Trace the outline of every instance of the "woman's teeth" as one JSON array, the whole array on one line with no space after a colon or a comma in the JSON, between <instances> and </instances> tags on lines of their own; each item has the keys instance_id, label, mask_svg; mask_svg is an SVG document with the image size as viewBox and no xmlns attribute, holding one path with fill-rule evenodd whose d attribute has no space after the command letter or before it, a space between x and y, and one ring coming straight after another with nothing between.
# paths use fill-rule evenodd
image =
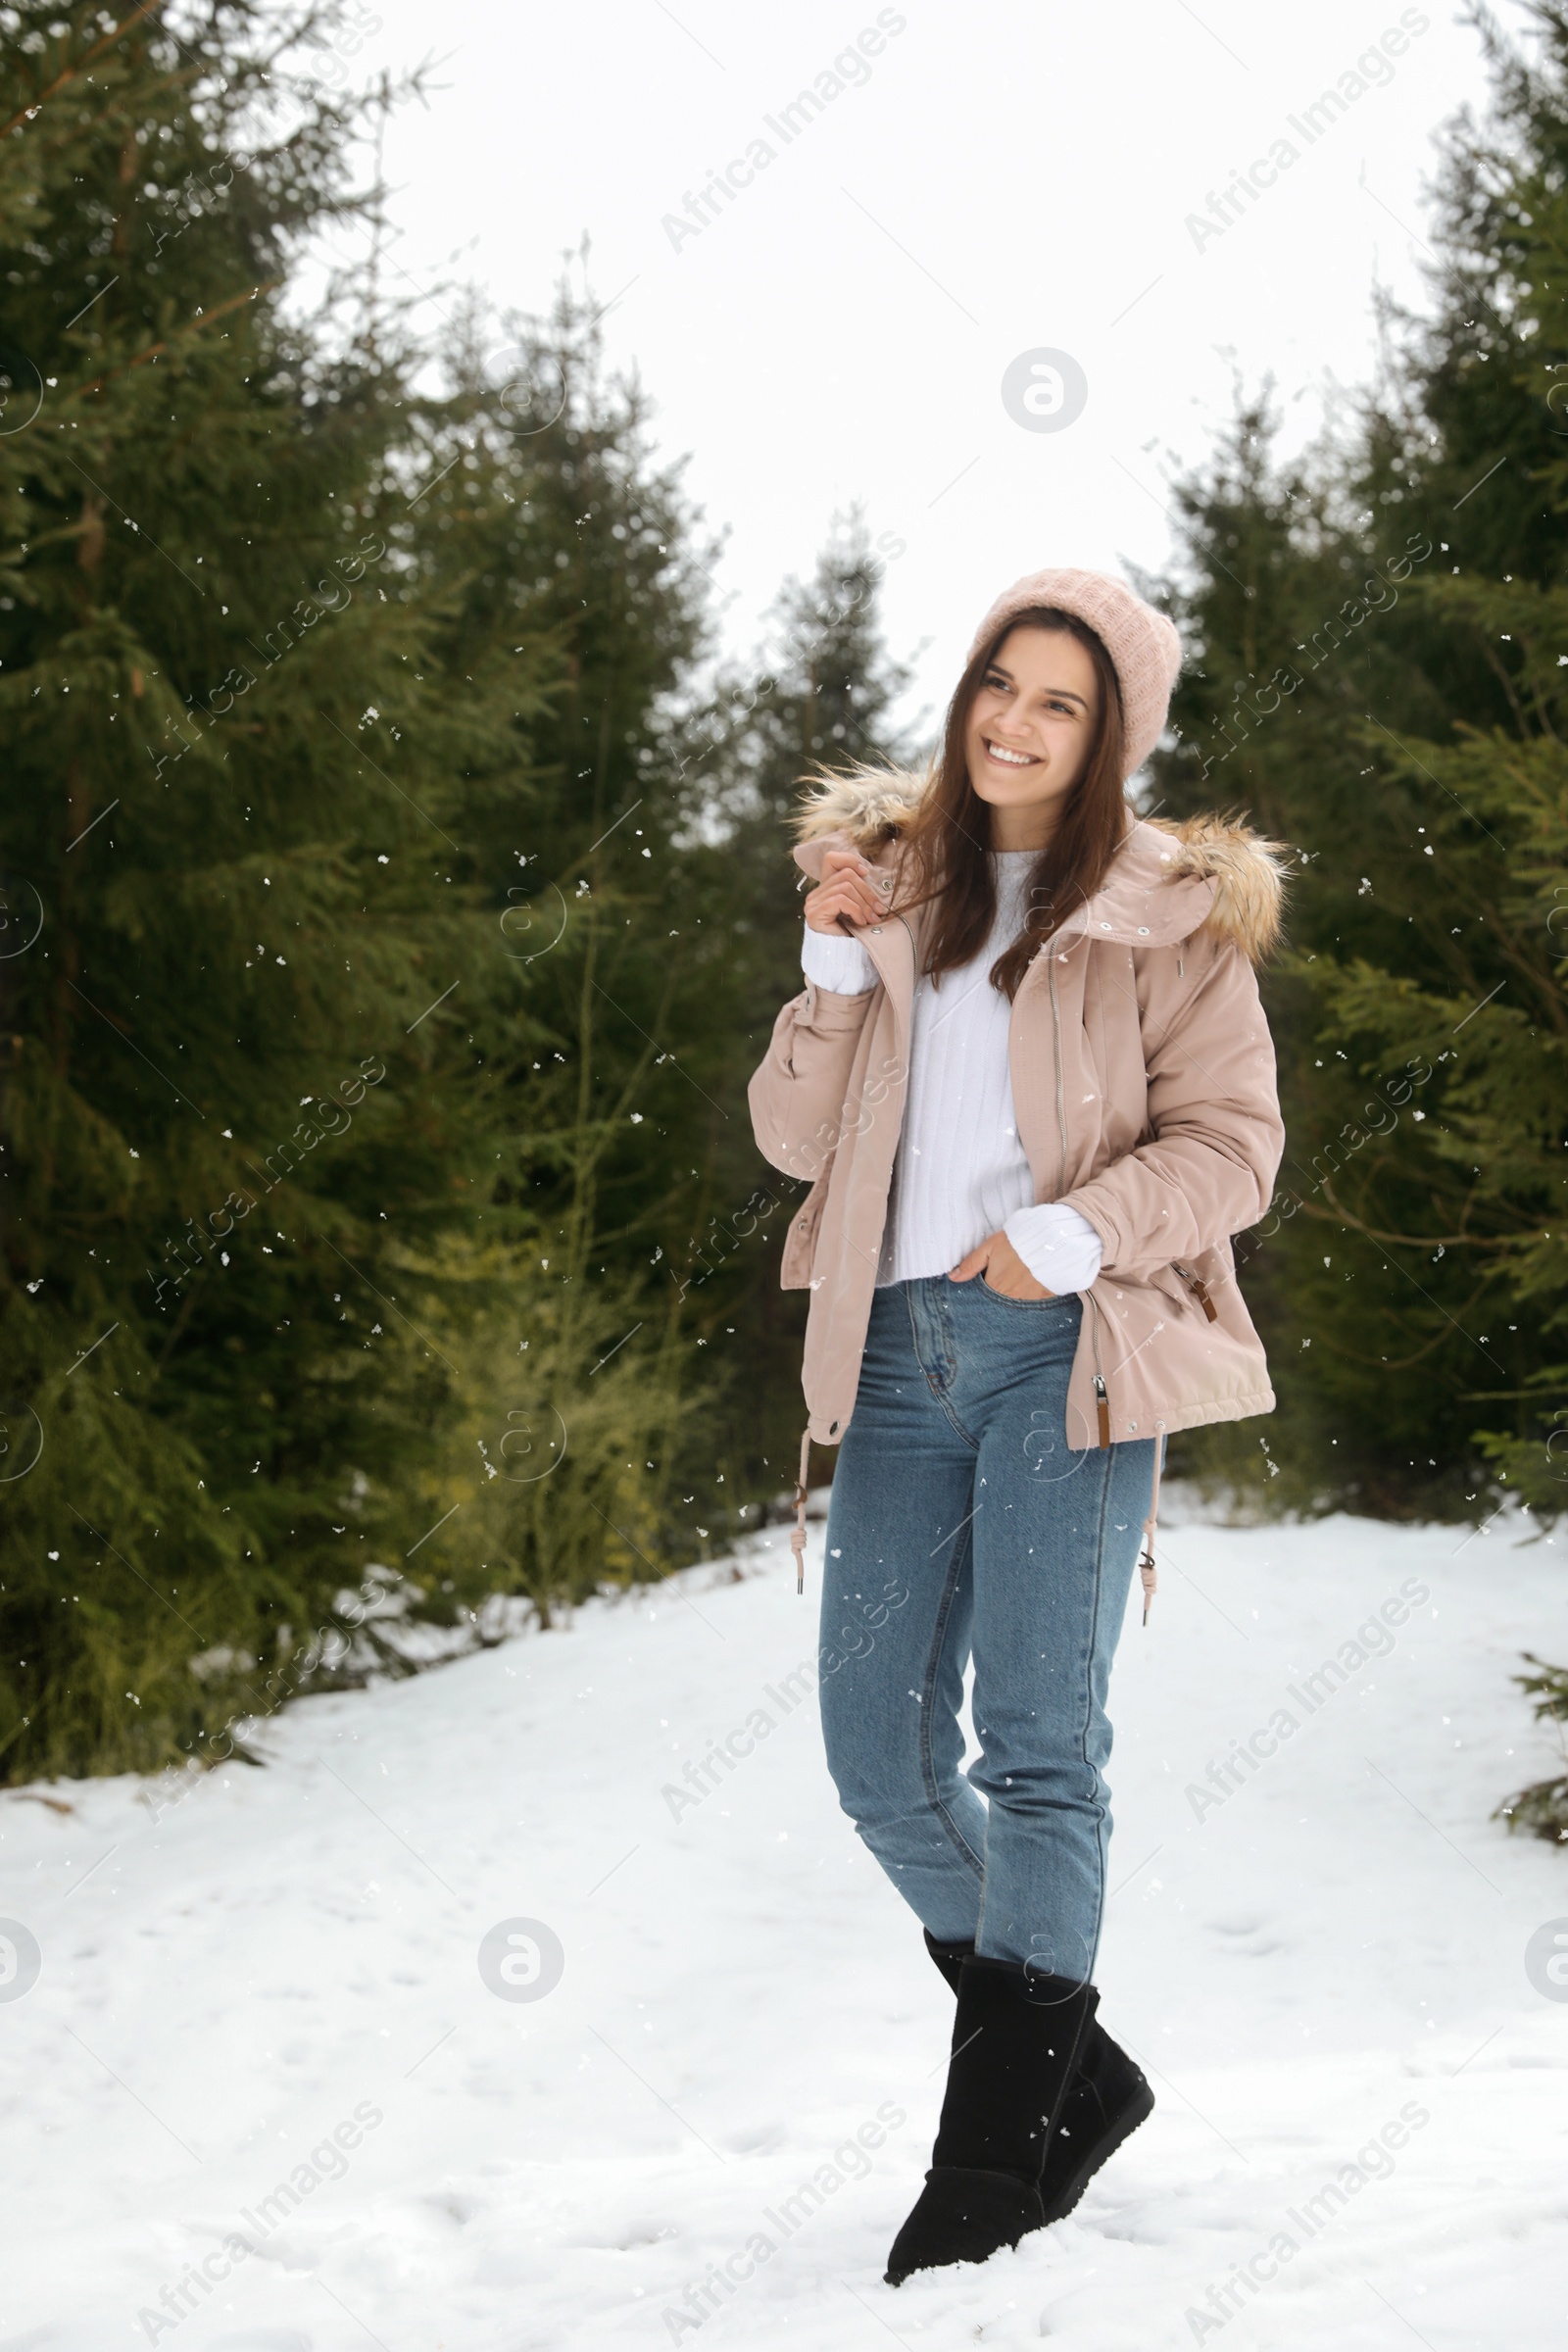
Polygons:
<instances>
[{"instance_id":1,"label":"woman's teeth","mask_svg":"<svg viewBox=\"0 0 1568 2352\"><path fill-rule=\"evenodd\" d=\"M1011 752L997 744L988 741L985 747L990 759L1010 766L1021 766L1033 763L1032 756Z\"/></svg>"}]
</instances>

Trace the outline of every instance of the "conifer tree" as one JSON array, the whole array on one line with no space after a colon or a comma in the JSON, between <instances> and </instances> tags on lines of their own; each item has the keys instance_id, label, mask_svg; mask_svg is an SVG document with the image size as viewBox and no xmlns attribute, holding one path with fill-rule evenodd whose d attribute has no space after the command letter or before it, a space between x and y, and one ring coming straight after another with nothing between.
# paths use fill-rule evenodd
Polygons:
<instances>
[{"instance_id":1,"label":"conifer tree","mask_svg":"<svg viewBox=\"0 0 1568 2352\"><path fill-rule=\"evenodd\" d=\"M1441 194L1435 314L1428 323L1390 315L1386 374L1354 424L1280 480L1268 464L1263 418L1246 416L1231 455L1185 495L1191 616L1203 653L1177 706L1185 739L1158 778L1175 808L1213 801L1217 783L1300 848L1288 956L1268 979L1290 1136L1278 1200L1251 1241L1246 1280L1269 1331L1282 1412L1252 1451L1245 1430L1197 1440L1190 1455L1235 1472L1250 1461L1293 1501L1354 1500L1387 1509L1483 1508L1494 1476L1550 1511L1564 1494L1551 1432L1563 1407L1563 1149L1568 1130L1558 903L1568 801L1561 761L1565 466L1549 399L1568 359L1568 314L1553 275L1565 224L1561 199L1568 32L1557 6L1536 10L1541 55L1532 65L1492 41L1499 115L1487 137L1456 128Z\"/></svg>"},{"instance_id":2,"label":"conifer tree","mask_svg":"<svg viewBox=\"0 0 1568 2352\"><path fill-rule=\"evenodd\" d=\"M495 746L467 773L463 801L491 884L493 948L522 993L524 1024L499 1000L477 1040L508 1130L496 1210L515 1228L524 1265L523 1318L473 1396L474 1443L491 1470L485 1524L508 1570L541 1599L589 1592L604 1574L639 1577L689 1556L713 1519L714 1461L700 1401L714 1385L671 1276L733 1072L733 1019L712 976L726 910L707 894L702 848L690 840L677 717L704 636L707 586L677 470L654 460L641 390L606 371L591 295L564 285L546 321L467 319L451 391L430 408L424 463L437 486L419 505L420 560L448 613L437 647L454 698L468 697ZM557 682L528 709L517 703L519 633L549 646ZM526 757L518 794L509 731L522 722Z\"/></svg>"},{"instance_id":3,"label":"conifer tree","mask_svg":"<svg viewBox=\"0 0 1568 2352\"><path fill-rule=\"evenodd\" d=\"M280 296L299 240L326 218L351 219L347 110L280 62L276 13L225 3L172 26L145 7L111 28L98 8L20 8L5 53L0 186L14 426L0 441L0 707L11 760L2 855L29 935L8 964L4 1354L17 1473L5 1493L7 1770L158 1760L194 1738L212 1707L245 1704L254 1669L285 1659L368 1558L405 1555L409 1471L431 1442L450 1369L421 1328L443 1288L433 1253L466 1214L480 1140L460 1100L431 1087L445 996L475 963L475 943L424 876L452 851L442 774L428 760L376 764L364 740L378 708L417 706L418 628L382 517L380 476L396 411L385 391L288 320Z\"/></svg>"},{"instance_id":4,"label":"conifer tree","mask_svg":"<svg viewBox=\"0 0 1568 2352\"><path fill-rule=\"evenodd\" d=\"M1426 1177L1418 1159L1436 1073L1405 1068L1410 1054L1369 1056L1327 1029L1319 977L1356 954L1407 970L1421 944L1398 893L1419 816L1388 779L1376 747L1428 725L1438 709L1407 655L1413 579L1441 554L1401 509L1374 520L1354 477L1360 455L1329 443L1284 472L1272 465L1272 421L1266 401L1245 409L1207 477L1177 492L1194 585L1181 600L1194 658L1173 705L1181 741L1155 762L1154 797L1166 814L1236 808L1298 852L1289 897L1288 950L1263 975L1279 1063L1288 1143L1275 1202L1241 1249L1242 1282L1269 1346L1279 1410L1266 1426L1231 1426L1184 1440L1181 1460L1268 1490L1275 1504L1344 1503L1385 1511L1429 1507L1435 1483L1456 1503L1476 1483L1469 1411L1430 1358L1454 1334L1458 1270L1350 1229L1372 1184L1384 1208L1364 1221L1390 1227L1389 1208L1412 1214Z\"/></svg>"},{"instance_id":5,"label":"conifer tree","mask_svg":"<svg viewBox=\"0 0 1568 2352\"><path fill-rule=\"evenodd\" d=\"M1395 488L1447 530L1451 561L1423 581L1411 607L1423 678L1447 722L1388 751L1390 771L1430 804L1426 839L1404 872L1410 923L1443 934L1440 968L1393 973L1361 963L1324 978L1324 999L1342 1031L1437 1055L1446 1080L1427 1145L1439 1167L1421 1226L1459 1263L1471 1297L1469 1378L1462 1392L1476 1441L1504 1484L1549 1518L1568 1502L1568 1014L1563 994L1568 860L1568 458L1556 387L1568 377L1568 285L1560 262L1568 222L1568 12L1554 1L1530 8L1535 39L1525 51L1483 24L1494 92L1491 122L1450 138L1440 191L1438 301L1431 322L1410 322L1411 412L1423 421ZM1435 891L1409 885L1429 856L1444 877ZM1397 446L1397 419L1384 419L1384 444Z\"/></svg>"},{"instance_id":6,"label":"conifer tree","mask_svg":"<svg viewBox=\"0 0 1568 2352\"><path fill-rule=\"evenodd\" d=\"M580 380L561 410L546 379L593 373L580 317L538 334L503 379L416 394L420 354L389 316L299 322L285 298L302 242L327 219L373 227L376 197L349 180L357 109L311 78L321 42L352 43L354 12L220 5L171 28L145 8L110 31L96 9L24 9L4 59L0 233L14 333L0 468L0 703L14 788L0 816L7 892L6 1250L0 1319L6 1372L1 1771L118 1769L210 1748L214 1729L318 1682L368 1610L340 1599L367 1576L386 1604L452 1622L499 1591L548 1598L684 1555L648 1538L608 1545L606 1526L633 1528L612 1482L644 1474L644 1434L674 1419L661 1359L594 1363L632 1321L642 1274L596 1245L611 1185L648 1180L634 1127L605 1107L626 1085L665 974L651 932L623 970L579 903L603 878L587 858L660 744L663 703L695 629L692 594L653 579L685 525L624 408L597 418ZM524 952L547 879L575 915L557 972ZM544 1262L563 1224L587 1304L563 1311ZM570 1474L513 1476L553 1448L569 1426ZM596 1027L595 976L618 1001L627 1028Z\"/></svg>"},{"instance_id":7,"label":"conifer tree","mask_svg":"<svg viewBox=\"0 0 1568 2352\"><path fill-rule=\"evenodd\" d=\"M730 1325L747 1339L744 1367L732 1389L725 1422L727 1458L766 1493L779 1493L795 1476L802 1415L799 1375L806 1301L777 1287L784 1222L800 1189L760 1160L744 1113L744 1082L763 1054L780 1006L804 986L800 962L802 905L787 855L808 777L819 770L912 760L909 732L898 715L912 673L886 649L880 611L881 581L900 545L873 545L861 514L855 511L835 519L810 578L786 581L772 609L767 638L751 667L726 673L694 734L688 772L694 810L722 837L710 854L717 912L725 922L724 983L731 1119L722 1126L683 1272L702 1329L721 1336Z\"/></svg>"}]
</instances>

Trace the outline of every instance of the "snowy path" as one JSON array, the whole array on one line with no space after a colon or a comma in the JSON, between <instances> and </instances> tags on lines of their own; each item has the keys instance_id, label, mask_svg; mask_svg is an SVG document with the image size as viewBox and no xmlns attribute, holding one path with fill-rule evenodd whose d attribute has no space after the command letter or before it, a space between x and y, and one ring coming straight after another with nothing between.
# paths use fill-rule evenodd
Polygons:
<instances>
[{"instance_id":1,"label":"snowy path","mask_svg":"<svg viewBox=\"0 0 1568 2352\"><path fill-rule=\"evenodd\" d=\"M928 2160L951 2005L908 1916L852 1835L823 1773L808 1679L785 1681L813 1651L815 1568L799 1602L778 1534L727 1584L711 1569L403 1685L297 1705L267 1734L270 1769L227 1768L154 1821L131 1781L63 1787L69 1815L15 1793L0 1799L0 1910L37 1936L43 1973L0 2013L7 2153L0 2352L107 2352L151 2341L205 2352L536 2352L548 2347L799 2346L821 2352L1055 2341L1071 2352L1152 2352L1188 2344L1528 2352L1568 2343L1568 2006L1533 1988L1523 1958L1532 1932L1568 1912L1568 1855L1488 1822L1494 1802L1551 1756L1507 1679L1522 1647L1568 1657L1565 1546L1338 1520L1306 1529L1216 1530L1174 1508L1152 1626L1127 1625L1114 1687L1115 1894L1100 1972L1105 2024L1144 2058L1160 2105L1069 2221L984 2267L884 2288L882 2259ZM564 1948L564 1974L544 1998L499 1998L480 1978L480 1938L515 1917L544 1921ZM1302 1683L1410 1580L1423 1590L1390 1647L1307 1709ZM772 1727L722 1782L674 1817L664 1787L760 1709ZM1285 1707L1298 1728L1199 1820L1188 1788Z\"/></svg>"}]
</instances>

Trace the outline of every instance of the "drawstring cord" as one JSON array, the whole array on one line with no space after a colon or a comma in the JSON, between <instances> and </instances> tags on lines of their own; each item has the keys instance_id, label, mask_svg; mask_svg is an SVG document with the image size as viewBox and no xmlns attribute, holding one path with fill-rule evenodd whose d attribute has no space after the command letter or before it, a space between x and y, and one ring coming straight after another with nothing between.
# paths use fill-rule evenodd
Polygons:
<instances>
[{"instance_id":1,"label":"drawstring cord","mask_svg":"<svg viewBox=\"0 0 1568 2352\"><path fill-rule=\"evenodd\" d=\"M804 1593L804 1562L807 1540L806 1518L810 1432L808 1424L802 1439L799 1475L795 1496L796 1522L788 1540L796 1560L798 1593Z\"/></svg>"},{"instance_id":2,"label":"drawstring cord","mask_svg":"<svg viewBox=\"0 0 1568 2352\"><path fill-rule=\"evenodd\" d=\"M1151 1604L1157 1589L1157 1575L1154 1552L1159 1489L1164 1447L1163 1423L1156 1423L1160 1434L1157 1441L1150 1510L1143 1527L1144 1545L1138 1564L1144 1598L1142 1623L1147 1626Z\"/></svg>"}]
</instances>

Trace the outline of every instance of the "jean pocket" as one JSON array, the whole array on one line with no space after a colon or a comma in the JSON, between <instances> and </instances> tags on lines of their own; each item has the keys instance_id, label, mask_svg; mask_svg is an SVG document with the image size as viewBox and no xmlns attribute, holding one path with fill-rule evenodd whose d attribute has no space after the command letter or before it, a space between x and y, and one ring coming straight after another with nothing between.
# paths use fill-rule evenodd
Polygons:
<instances>
[{"instance_id":1,"label":"jean pocket","mask_svg":"<svg viewBox=\"0 0 1568 2352\"><path fill-rule=\"evenodd\" d=\"M1059 1305L1077 1295L1049 1293L1044 1297L1037 1299L1015 1298L995 1289L982 1274L977 1277L978 1287L986 1296L1010 1308L1028 1311L1035 1311Z\"/></svg>"}]
</instances>

